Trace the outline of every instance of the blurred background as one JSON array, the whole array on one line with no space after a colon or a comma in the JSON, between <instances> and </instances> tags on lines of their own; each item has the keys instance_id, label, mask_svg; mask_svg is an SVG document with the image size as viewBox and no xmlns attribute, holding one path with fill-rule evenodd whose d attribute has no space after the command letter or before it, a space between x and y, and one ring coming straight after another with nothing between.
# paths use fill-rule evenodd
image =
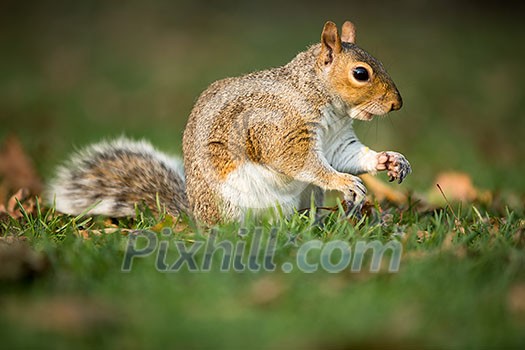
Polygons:
<instances>
[{"instance_id":1,"label":"blurred background","mask_svg":"<svg viewBox=\"0 0 525 350\"><path fill-rule=\"evenodd\" d=\"M496 3L465 1L309 1L293 2L270 0L258 2L244 1L52 1L24 2L3 0L0 5L0 142L12 133L18 136L43 178L51 176L53 168L76 147L123 134L148 139L165 151L180 154L182 132L188 115L199 93L215 80L284 64L309 45L318 42L324 21L332 20L339 24L348 19L356 23L358 44L382 61L400 90L405 102L403 110L367 123L356 123L357 134L371 147L378 150L392 149L404 153L412 163L414 172L403 186L419 190L428 188L439 171L450 170L466 171L480 188L523 192L525 188L524 173L525 89L523 8L500 1Z\"/></svg>"}]
</instances>

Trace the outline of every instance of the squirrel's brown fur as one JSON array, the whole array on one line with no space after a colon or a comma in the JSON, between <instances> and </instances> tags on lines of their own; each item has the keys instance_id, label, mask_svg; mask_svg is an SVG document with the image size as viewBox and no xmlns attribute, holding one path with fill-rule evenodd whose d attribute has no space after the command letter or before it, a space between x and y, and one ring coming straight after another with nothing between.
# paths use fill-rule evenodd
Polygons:
<instances>
[{"instance_id":1,"label":"squirrel's brown fur","mask_svg":"<svg viewBox=\"0 0 525 350\"><path fill-rule=\"evenodd\" d=\"M226 79L214 83L200 96L190 116L184 135L184 156L187 178L187 191L192 213L200 220L212 222L229 215L231 203L226 203L220 194L221 182L233 171L246 162L252 162L270 168L283 177L283 181L308 181L321 188L348 192L353 190L355 179L342 174L337 174L317 160L316 149L317 136L323 108L332 104L353 106L375 101L384 105L383 113L400 108L401 98L394 84L380 63L353 43L340 41L334 24L328 21L322 35L322 42L299 54L285 66L246 75L242 77ZM374 73L371 84L358 88L347 78L350 67L356 62L369 65ZM271 112L268 118L262 118L251 110ZM280 95L271 92L268 86L281 86ZM299 93L305 103L297 106L296 98ZM303 179L300 173L306 169L312 174ZM272 110L278 112L277 121L271 114ZM222 102L221 109L216 108L217 101Z\"/></svg>"},{"instance_id":2,"label":"squirrel's brown fur","mask_svg":"<svg viewBox=\"0 0 525 350\"><path fill-rule=\"evenodd\" d=\"M238 77L217 81L201 94L192 111L184 133L183 146L186 186L186 192L181 181L174 180L171 169L154 160L153 172L129 181L123 181L124 176L141 174L137 168L148 167L147 159L143 162L137 153L123 152L112 161L87 155L82 160L94 166L82 168L80 176L101 183L99 190L91 182L81 203L87 203L98 197L114 200L116 194L106 197L103 192L121 188L121 197L117 202L135 203L145 199L149 207L156 193L171 212L187 211L199 221L211 224L221 221L241 219L247 210L258 210L279 206L288 212L301 203L308 203L312 192L319 201L324 190L340 190L348 203L360 203L366 191L356 174L388 169L391 179L402 180L410 171L410 166L403 156L395 152L373 152L358 142L351 126L351 118L369 120L373 116L401 108L402 100L392 80L379 62L355 44L355 28L350 22L344 22L341 39L333 22L326 22L321 37L321 42L300 53L287 65ZM68 171L63 168L61 175L52 188L65 201L82 195L63 189L75 187L74 170ZM126 186L134 186L138 191L127 191ZM108 215L120 214L116 211L105 210ZM104 150L112 153L110 147Z\"/></svg>"}]
</instances>

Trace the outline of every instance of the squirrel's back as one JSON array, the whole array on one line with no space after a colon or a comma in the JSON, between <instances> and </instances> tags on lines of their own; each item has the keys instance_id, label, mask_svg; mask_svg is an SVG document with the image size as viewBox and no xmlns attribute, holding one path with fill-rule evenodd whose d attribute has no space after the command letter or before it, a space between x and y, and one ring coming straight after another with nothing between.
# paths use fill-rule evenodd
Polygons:
<instances>
[{"instance_id":1,"label":"squirrel's back","mask_svg":"<svg viewBox=\"0 0 525 350\"><path fill-rule=\"evenodd\" d=\"M321 48L319 43L298 54L291 62L282 66L254 72L238 77L222 79L211 84L198 98L189 117L184 133L183 142L184 163L186 170L187 189L190 211L197 220L211 224L223 220L239 220L247 207L256 215L261 211L266 211L278 203L280 207L292 210L299 205L300 199L299 193L306 184L302 182L294 182L292 178L275 172L268 164L284 160L282 153L302 155L296 158L302 160L305 149L296 150L288 148L287 139L311 139L314 135L314 129L323 106L329 104L329 94L316 74L316 60ZM286 189L271 184L289 183Z\"/></svg>"},{"instance_id":2,"label":"squirrel's back","mask_svg":"<svg viewBox=\"0 0 525 350\"><path fill-rule=\"evenodd\" d=\"M174 215L187 211L187 200L182 162L178 159L169 156L158 151L147 142L143 141L133 141L125 138L121 138L110 142L102 142L90 146L72 155L69 161L58 169L55 179L51 182L48 192L48 201L56 204L56 209L61 212L76 215L83 213L108 215L114 217L135 215L135 205L144 204L155 212L159 205Z\"/></svg>"}]
</instances>

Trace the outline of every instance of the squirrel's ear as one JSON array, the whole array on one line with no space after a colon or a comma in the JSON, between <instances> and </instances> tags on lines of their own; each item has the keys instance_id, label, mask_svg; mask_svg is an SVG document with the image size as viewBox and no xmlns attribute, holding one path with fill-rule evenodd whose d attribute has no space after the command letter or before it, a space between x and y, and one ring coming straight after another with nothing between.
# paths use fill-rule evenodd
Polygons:
<instances>
[{"instance_id":1,"label":"squirrel's ear","mask_svg":"<svg viewBox=\"0 0 525 350\"><path fill-rule=\"evenodd\" d=\"M343 42L351 43L355 43L356 38L355 27L353 23L349 21L345 21L342 27L341 40Z\"/></svg>"},{"instance_id":2,"label":"squirrel's ear","mask_svg":"<svg viewBox=\"0 0 525 350\"><path fill-rule=\"evenodd\" d=\"M341 41L337 31L337 27L334 22L329 21L325 23L321 37L322 50L321 51L321 58L325 65L331 63L333 60L334 54L340 53L342 49L341 45Z\"/></svg>"}]
</instances>

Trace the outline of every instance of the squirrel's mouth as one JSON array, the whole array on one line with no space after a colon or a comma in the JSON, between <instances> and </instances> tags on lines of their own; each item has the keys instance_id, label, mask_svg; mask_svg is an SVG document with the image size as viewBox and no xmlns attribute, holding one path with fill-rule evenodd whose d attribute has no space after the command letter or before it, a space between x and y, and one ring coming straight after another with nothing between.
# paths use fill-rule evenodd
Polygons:
<instances>
[{"instance_id":1,"label":"squirrel's mouth","mask_svg":"<svg viewBox=\"0 0 525 350\"><path fill-rule=\"evenodd\" d=\"M383 106L376 102L372 101L363 105L354 106L349 113L351 118L361 120L368 121L372 120L374 116L384 115L389 112Z\"/></svg>"},{"instance_id":2,"label":"squirrel's mouth","mask_svg":"<svg viewBox=\"0 0 525 350\"><path fill-rule=\"evenodd\" d=\"M359 111L352 110L350 114L350 116L354 119L368 121L372 120L375 115L369 112L363 110Z\"/></svg>"}]
</instances>

